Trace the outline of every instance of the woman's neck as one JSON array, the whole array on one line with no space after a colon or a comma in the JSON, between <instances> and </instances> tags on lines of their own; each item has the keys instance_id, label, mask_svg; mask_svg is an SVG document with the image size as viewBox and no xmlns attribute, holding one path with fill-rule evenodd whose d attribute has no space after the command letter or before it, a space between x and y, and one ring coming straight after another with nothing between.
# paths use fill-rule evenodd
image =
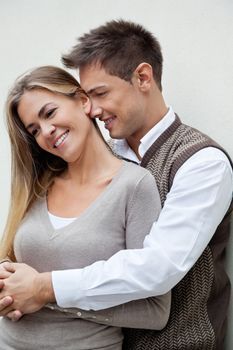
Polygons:
<instances>
[{"instance_id":1,"label":"woman's neck","mask_svg":"<svg viewBox=\"0 0 233 350\"><path fill-rule=\"evenodd\" d=\"M121 161L113 155L109 149L96 130L88 139L86 144L85 150L77 162L68 164L68 168L65 174L65 178L75 181L75 183L86 184L100 181L105 178L115 174L121 165Z\"/></svg>"},{"instance_id":2,"label":"woman's neck","mask_svg":"<svg viewBox=\"0 0 233 350\"><path fill-rule=\"evenodd\" d=\"M78 161L69 165L67 170L63 175L56 178L52 186L48 192L47 200L48 210L55 215L63 217L77 217L92 204L111 182L113 178L122 166L122 160L115 157L107 147L102 139L99 136L95 143L88 143L87 150Z\"/></svg>"}]
</instances>

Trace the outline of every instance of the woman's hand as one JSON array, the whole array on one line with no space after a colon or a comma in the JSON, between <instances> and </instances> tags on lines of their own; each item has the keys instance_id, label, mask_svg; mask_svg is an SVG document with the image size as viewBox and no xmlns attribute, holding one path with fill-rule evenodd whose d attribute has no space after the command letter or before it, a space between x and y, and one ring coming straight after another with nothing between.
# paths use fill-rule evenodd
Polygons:
<instances>
[{"instance_id":1,"label":"woman's hand","mask_svg":"<svg viewBox=\"0 0 233 350\"><path fill-rule=\"evenodd\" d=\"M5 262L0 263L0 279L4 279L10 276L11 274L11 272L7 270L7 266L9 266L9 262L7 261L3 261ZM0 282L2 282L1 280Z\"/></svg>"},{"instance_id":2,"label":"woman's hand","mask_svg":"<svg viewBox=\"0 0 233 350\"><path fill-rule=\"evenodd\" d=\"M7 269L8 262L4 262L0 264L0 292L4 287L4 280L10 276L12 274ZM5 313L7 309L13 302L13 299L10 295L4 297L0 297L0 316L3 310Z\"/></svg>"}]
</instances>

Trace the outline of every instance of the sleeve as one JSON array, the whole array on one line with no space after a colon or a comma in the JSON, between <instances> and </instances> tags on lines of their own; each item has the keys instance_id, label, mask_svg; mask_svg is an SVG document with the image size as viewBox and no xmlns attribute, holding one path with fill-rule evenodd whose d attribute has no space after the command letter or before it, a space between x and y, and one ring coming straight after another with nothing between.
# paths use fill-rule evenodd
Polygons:
<instances>
[{"instance_id":1,"label":"sleeve","mask_svg":"<svg viewBox=\"0 0 233 350\"><path fill-rule=\"evenodd\" d=\"M150 329L159 330L165 327L169 317L171 300L171 292L165 293L165 295L132 301L122 305L98 311L86 311L79 309L71 309L68 311L74 313L83 319L86 319L98 323L121 327ZM126 225L126 248L133 249L142 247L145 236L148 234L154 221L158 218L161 207L159 195L155 181L152 175L148 171L138 182L127 206Z\"/></svg>"},{"instance_id":2,"label":"sleeve","mask_svg":"<svg viewBox=\"0 0 233 350\"><path fill-rule=\"evenodd\" d=\"M82 269L77 269L52 272L52 280L57 302L61 307L77 307L87 310L99 310L107 308L134 300L163 294L170 290L183 278L197 260L205 248L228 209L232 200L233 178L231 165L224 153L212 147L199 151L184 163L175 176L172 187L167 197L163 208L157 221L153 225L150 233L145 237L143 249L131 249L119 251L106 261L98 261L93 264Z\"/></svg>"},{"instance_id":3,"label":"sleeve","mask_svg":"<svg viewBox=\"0 0 233 350\"><path fill-rule=\"evenodd\" d=\"M0 264L4 263L5 262L10 262L12 261L8 258L7 258L0 260Z\"/></svg>"},{"instance_id":4,"label":"sleeve","mask_svg":"<svg viewBox=\"0 0 233 350\"><path fill-rule=\"evenodd\" d=\"M129 201L126 216L126 231L125 235L126 239L126 249L137 249L143 247L143 242L146 236L150 231L153 223L158 219L161 208L161 204L159 194L155 180L153 176L149 172L145 172L147 173L139 180L131 197Z\"/></svg>"},{"instance_id":5,"label":"sleeve","mask_svg":"<svg viewBox=\"0 0 233 350\"><path fill-rule=\"evenodd\" d=\"M63 308L50 304L46 305L47 308L59 310L64 313L70 313L72 316L93 322L110 326L111 326L142 329L159 330L163 329L166 325L170 314L171 298L171 293L169 292L162 296L152 297L129 302L118 306L102 310L94 311L92 310L88 311L77 308Z\"/></svg>"}]
</instances>

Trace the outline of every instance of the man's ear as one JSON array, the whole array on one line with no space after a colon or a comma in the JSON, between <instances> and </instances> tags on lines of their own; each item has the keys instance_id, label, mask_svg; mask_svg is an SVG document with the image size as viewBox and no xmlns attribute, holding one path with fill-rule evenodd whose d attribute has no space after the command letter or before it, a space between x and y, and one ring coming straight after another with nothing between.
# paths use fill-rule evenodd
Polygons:
<instances>
[{"instance_id":1,"label":"man's ear","mask_svg":"<svg viewBox=\"0 0 233 350\"><path fill-rule=\"evenodd\" d=\"M136 68L133 74L135 80L138 86L141 91L148 91L151 87L151 86L153 79L153 70L150 64L143 62L144 63L140 63Z\"/></svg>"}]
</instances>

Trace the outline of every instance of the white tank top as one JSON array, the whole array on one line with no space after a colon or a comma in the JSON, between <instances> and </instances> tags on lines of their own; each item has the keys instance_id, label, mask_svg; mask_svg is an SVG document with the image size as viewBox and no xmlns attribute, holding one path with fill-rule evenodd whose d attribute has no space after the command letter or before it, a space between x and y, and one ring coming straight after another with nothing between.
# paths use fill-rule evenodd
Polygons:
<instances>
[{"instance_id":1,"label":"white tank top","mask_svg":"<svg viewBox=\"0 0 233 350\"><path fill-rule=\"evenodd\" d=\"M52 226L53 224L54 229L59 229L68 225L73 222L76 218L67 218L56 216L52 214L49 212L48 211L49 218L51 222Z\"/></svg>"}]
</instances>

